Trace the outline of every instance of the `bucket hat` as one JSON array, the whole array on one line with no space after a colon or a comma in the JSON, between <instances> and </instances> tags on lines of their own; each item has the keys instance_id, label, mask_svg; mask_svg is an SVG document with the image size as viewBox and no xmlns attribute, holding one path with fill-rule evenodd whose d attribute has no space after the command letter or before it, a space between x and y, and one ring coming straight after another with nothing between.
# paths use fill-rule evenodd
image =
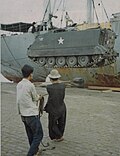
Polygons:
<instances>
[{"instance_id":1,"label":"bucket hat","mask_svg":"<svg viewBox=\"0 0 120 156\"><path fill-rule=\"evenodd\" d=\"M49 78L55 79L58 78L62 77L61 76L57 70L55 69L51 70L51 71L49 75L48 74Z\"/></svg>"}]
</instances>

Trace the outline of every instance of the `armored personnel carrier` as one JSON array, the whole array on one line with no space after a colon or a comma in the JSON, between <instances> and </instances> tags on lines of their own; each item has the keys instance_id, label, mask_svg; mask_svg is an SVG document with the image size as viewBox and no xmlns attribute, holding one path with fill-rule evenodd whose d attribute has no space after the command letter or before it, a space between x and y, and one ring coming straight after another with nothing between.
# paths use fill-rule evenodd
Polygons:
<instances>
[{"instance_id":1,"label":"armored personnel carrier","mask_svg":"<svg viewBox=\"0 0 120 156\"><path fill-rule=\"evenodd\" d=\"M79 31L77 30L73 27L74 28L58 29L50 30L45 33L40 33L37 37L33 44L28 48L28 54L27 52L28 57L41 66L45 65L49 67L97 67L107 65L112 63L117 60L116 59L118 55L114 50L114 46L116 35L111 29L101 28L92 28L84 30Z\"/></svg>"}]
</instances>

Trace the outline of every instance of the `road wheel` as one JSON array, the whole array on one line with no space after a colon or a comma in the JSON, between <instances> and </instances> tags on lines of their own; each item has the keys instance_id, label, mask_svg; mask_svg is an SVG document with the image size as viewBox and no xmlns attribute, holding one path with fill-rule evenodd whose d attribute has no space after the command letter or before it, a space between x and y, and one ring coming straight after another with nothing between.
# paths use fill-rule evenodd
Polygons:
<instances>
[{"instance_id":1,"label":"road wheel","mask_svg":"<svg viewBox=\"0 0 120 156\"><path fill-rule=\"evenodd\" d=\"M79 56L78 59L78 64L82 67L86 67L89 62L89 57L87 56Z\"/></svg>"},{"instance_id":2,"label":"road wheel","mask_svg":"<svg viewBox=\"0 0 120 156\"><path fill-rule=\"evenodd\" d=\"M74 56L70 56L72 57L67 57L67 61L66 59L68 67L74 67L77 63L77 58Z\"/></svg>"},{"instance_id":3,"label":"road wheel","mask_svg":"<svg viewBox=\"0 0 120 156\"><path fill-rule=\"evenodd\" d=\"M50 57L47 59L47 63L48 67L53 67L55 64L55 58L54 57Z\"/></svg>"},{"instance_id":4,"label":"road wheel","mask_svg":"<svg viewBox=\"0 0 120 156\"><path fill-rule=\"evenodd\" d=\"M39 58L38 61L40 66L44 66L46 62L44 56L43 58Z\"/></svg>"},{"instance_id":5,"label":"road wheel","mask_svg":"<svg viewBox=\"0 0 120 156\"><path fill-rule=\"evenodd\" d=\"M64 66L66 61L65 62L65 57L57 57L56 59L56 63L58 67L63 67Z\"/></svg>"}]
</instances>

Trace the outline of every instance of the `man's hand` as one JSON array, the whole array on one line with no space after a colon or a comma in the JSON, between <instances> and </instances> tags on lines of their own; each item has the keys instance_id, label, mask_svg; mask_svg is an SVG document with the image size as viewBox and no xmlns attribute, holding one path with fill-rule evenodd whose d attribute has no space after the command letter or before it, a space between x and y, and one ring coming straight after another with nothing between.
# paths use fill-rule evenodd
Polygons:
<instances>
[{"instance_id":1,"label":"man's hand","mask_svg":"<svg viewBox=\"0 0 120 156\"><path fill-rule=\"evenodd\" d=\"M41 95L39 95L39 100L41 100L43 96Z\"/></svg>"}]
</instances>

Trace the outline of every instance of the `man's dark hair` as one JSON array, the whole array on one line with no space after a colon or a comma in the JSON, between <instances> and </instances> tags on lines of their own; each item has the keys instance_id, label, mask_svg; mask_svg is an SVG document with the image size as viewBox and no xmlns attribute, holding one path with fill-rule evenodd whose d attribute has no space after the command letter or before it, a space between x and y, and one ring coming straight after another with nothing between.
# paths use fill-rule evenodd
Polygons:
<instances>
[{"instance_id":1,"label":"man's dark hair","mask_svg":"<svg viewBox=\"0 0 120 156\"><path fill-rule=\"evenodd\" d=\"M32 72L33 74L33 67L30 66L26 64L26 65L23 66L21 70L24 78L27 78Z\"/></svg>"}]
</instances>

